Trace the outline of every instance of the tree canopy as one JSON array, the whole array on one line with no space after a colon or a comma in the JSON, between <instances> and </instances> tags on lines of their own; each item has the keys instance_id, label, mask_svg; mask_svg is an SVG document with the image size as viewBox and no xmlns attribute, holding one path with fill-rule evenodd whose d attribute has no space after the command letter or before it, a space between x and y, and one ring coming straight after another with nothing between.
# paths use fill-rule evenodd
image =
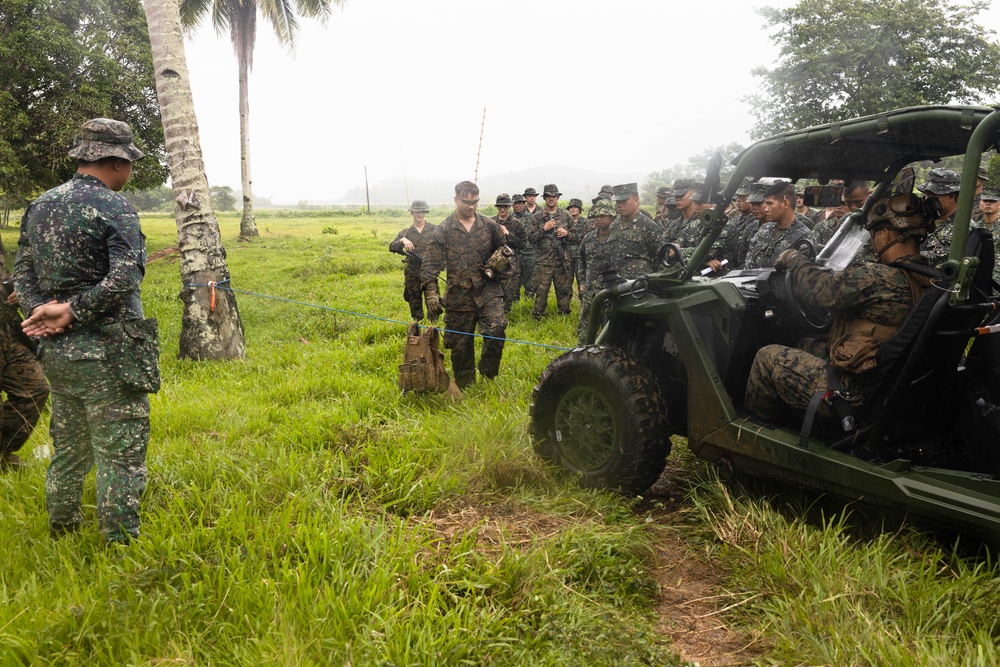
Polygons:
<instances>
[{"instance_id":1,"label":"tree canopy","mask_svg":"<svg viewBox=\"0 0 1000 667\"><path fill-rule=\"evenodd\" d=\"M660 186L671 186L674 180L685 177L691 177L704 180L709 162L716 151L720 153L723 159L720 169L720 178L724 183L735 167L730 163L733 158L741 153L745 147L737 142L732 142L718 146L707 148L696 154L688 157L686 164L678 163L673 166L662 170L649 173L641 187L641 199L644 204L651 204L655 202L655 193Z\"/></svg>"},{"instance_id":2,"label":"tree canopy","mask_svg":"<svg viewBox=\"0 0 1000 667\"><path fill-rule=\"evenodd\" d=\"M782 48L774 68L755 68L753 75L761 78L760 92L746 98L757 121L751 135L755 139L790 130L910 106L927 104L976 103L996 97L1000 79L1000 50L994 31L977 22L976 17L989 4L984 0L973 0L961 6L946 0L802 0L788 10L765 6L759 10L766 27L773 30L771 39Z\"/></svg>"},{"instance_id":3,"label":"tree canopy","mask_svg":"<svg viewBox=\"0 0 1000 667\"><path fill-rule=\"evenodd\" d=\"M130 185L137 188L155 187L166 181L167 172L145 18L139 0L0 0L0 189L8 205L21 205L41 191L68 179L76 169L76 160L66 155L83 121L96 117L112 117L131 124L137 145L148 157L137 164Z\"/></svg>"}]
</instances>

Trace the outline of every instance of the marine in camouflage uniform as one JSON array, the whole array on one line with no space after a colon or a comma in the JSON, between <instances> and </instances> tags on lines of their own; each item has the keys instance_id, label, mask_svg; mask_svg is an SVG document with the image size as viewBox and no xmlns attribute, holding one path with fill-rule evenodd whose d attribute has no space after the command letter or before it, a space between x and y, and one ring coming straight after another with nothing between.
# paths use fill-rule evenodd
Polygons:
<instances>
[{"instance_id":1,"label":"marine in camouflage uniform","mask_svg":"<svg viewBox=\"0 0 1000 667\"><path fill-rule=\"evenodd\" d=\"M572 276L570 272L570 257L567 245L577 241L570 214L556 205L560 194L555 184L548 184L542 189L547 205L535 213L528 228L528 237L536 249L535 266L535 301L532 315L538 321L546 315L549 290L550 286L554 287L556 295L558 314L570 314L572 291Z\"/></svg>"},{"instance_id":2,"label":"marine in camouflage uniform","mask_svg":"<svg viewBox=\"0 0 1000 667\"><path fill-rule=\"evenodd\" d=\"M518 255L519 264L520 282L524 290L525 299L533 299L535 294L534 284L535 248L525 233L525 244ZM515 194L512 198L513 206L512 215L520 220L526 231L530 224L532 215L525 209L526 200L522 194Z\"/></svg>"},{"instance_id":3,"label":"marine in camouflage uniform","mask_svg":"<svg viewBox=\"0 0 1000 667\"><path fill-rule=\"evenodd\" d=\"M567 207L567 211L571 217L570 225L572 240L565 243L569 253L571 291L574 278L577 286L576 293L578 297L582 294L585 277L581 264L580 257L582 239L589 230L589 220L581 215L583 207L581 199L571 198Z\"/></svg>"},{"instance_id":4,"label":"marine in camouflage uniform","mask_svg":"<svg viewBox=\"0 0 1000 667\"><path fill-rule=\"evenodd\" d=\"M507 323L504 307L502 288L497 280L487 278L484 272L486 261L506 243L502 230L496 222L475 212L479 191L475 184L464 180L456 186L456 212L447 217L434 231L421 267L421 277L427 291L429 314L432 306L438 307L438 277L442 270L447 272L446 292L443 303L445 311L445 347L450 349L455 382L462 389L476 381L475 342L472 334L476 329L484 338L478 371L486 378L495 378L499 372Z\"/></svg>"},{"instance_id":5,"label":"marine in camouflage uniform","mask_svg":"<svg viewBox=\"0 0 1000 667\"><path fill-rule=\"evenodd\" d=\"M42 370L21 329L21 318L17 310L18 299L5 263L0 260L0 281L12 291L4 303L0 301L0 388L6 396L0 414L0 473L25 466L16 453L25 443L36 425L49 395L49 389Z\"/></svg>"},{"instance_id":6,"label":"marine in camouflage uniform","mask_svg":"<svg viewBox=\"0 0 1000 667\"><path fill-rule=\"evenodd\" d=\"M746 268L746 259L751 243L765 221L765 214L763 206L764 192L768 186L762 183L751 183L749 187L747 201L750 206L750 214L744 219L744 223L738 227L734 236L737 236L736 242L736 258L735 263L736 267L741 269Z\"/></svg>"},{"instance_id":7,"label":"marine in camouflage uniform","mask_svg":"<svg viewBox=\"0 0 1000 667\"><path fill-rule=\"evenodd\" d=\"M414 217L414 223L409 227L400 231L396 238L389 244L389 251L395 253L404 255L404 286L403 297L409 306L411 319L419 321L424 318L424 300L425 292L421 281L420 272L422 258L425 253L434 225L424 221L424 216L430 209L424 200L414 200L408 210ZM411 249L406 248L405 241L410 241Z\"/></svg>"},{"instance_id":8,"label":"marine in camouflage uniform","mask_svg":"<svg viewBox=\"0 0 1000 667\"><path fill-rule=\"evenodd\" d=\"M662 186L657 189L656 194L657 207L654 214L653 219L662 229L665 229L671 217L671 213L669 203L675 204L675 200L671 186Z\"/></svg>"},{"instance_id":9,"label":"marine in camouflage uniform","mask_svg":"<svg viewBox=\"0 0 1000 667\"><path fill-rule=\"evenodd\" d=\"M1000 190L984 189L980 196L981 213L980 218L971 223L970 228L981 228L989 230L993 239L995 253L1000 254ZM992 279L1000 283L1000 260L995 260Z\"/></svg>"},{"instance_id":10,"label":"marine in camouflage uniform","mask_svg":"<svg viewBox=\"0 0 1000 667\"><path fill-rule=\"evenodd\" d=\"M597 202L594 207L593 229L587 232L581 245L580 263L585 277L582 286L580 321L578 327L578 336L580 343L584 342L594 298L603 287L602 271L613 266L613 246L610 242L610 226L616 215L615 207L610 200L602 199Z\"/></svg>"},{"instance_id":11,"label":"marine in camouflage uniform","mask_svg":"<svg viewBox=\"0 0 1000 667\"><path fill-rule=\"evenodd\" d=\"M924 244L921 254L928 259L931 265L935 266L947 261L950 250L954 219L960 187L960 175L952 170L944 169L931 169L926 182L916 188L929 200L936 200L940 206L941 216L936 222L935 228L928 236Z\"/></svg>"},{"instance_id":12,"label":"marine in camouflage uniform","mask_svg":"<svg viewBox=\"0 0 1000 667\"><path fill-rule=\"evenodd\" d=\"M110 368L118 347L105 335L123 322L143 319L140 284L144 275L145 245L136 211L118 192L131 174L131 163L144 156L133 144L129 125L109 119L96 119L85 122L77 145L68 154L80 160L77 174L69 181L44 193L27 208L22 221L14 283L29 317L24 324L26 333L48 335L39 344L39 356L52 390L51 434L55 451L46 475L45 491L51 531L55 535L78 528L82 522L81 498L85 476L96 463L97 510L105 540L124 543L140 534L140 499L146 486L147 470L145 460L149 436L149 394L134 389L117 378ZM141 362L156 365L156 358Z\"/></svg>"},{"instance_id":13,"label":"marine in camouflage uniform","mask_svg":"<svg viewBox=\"0 0 1000 667\"><path fill-rule=\"evenodd\" d=\"M609 233L610 254L606 261L594 261L593 268L598 276L605 271L612 269L617 270L623 279L630 279L655 272L663 244L660 230L650 217L639 209L638 189L636 182L614 186L614 199L616 206L617 216L610 226ZM588 262L588 274L592 270Z\"/></svg>"},{"instance_id":14,"label":"marine in camouflage uniform","mask_svg":"<svg viewBox=\"0 0 1000 667\"><path fill-rule=\"evenodd\" d=\"M792 288L797 298L834 311L834 321L829 340L834 341L834 350L825 341L806 339L796 348L770 344L757 351L747 383L746 406L754 415L772 422L780 418L788 406L805 410L814 394L830 388L828 369L831 365L839 375L842 395L853 407L861 406L863 375L874 368L877 349L896 332L929 282L925 276L887 265L895 261L926 266L926 261L917 252L922 226L928 224L916 215L898 216L910 231L903 231L877 212L877 207L888 200L882 199L869 214L868 227L883 253L883 263L849 265L844 271L836 273L822 269L793 249L785 252L777 263L792 274ZM821 401L818 413L827 417L835 416L830 406ZM902 235L902 241L891 242Z\"/></svg>"},{"instance_id":15,"label":"marine in camouflage uniform","mask_svg":"<svg viewBox=\"0 0 1000 667\"><path fill-rule=\"evenodd\" d=\"M504 293L504 311L509 314L515 302L520 300L521 281L520 266L521 254L527 242L527 231L522 221L510 212L513 204L510 196L506 193L502 193L497 198L495 204L499 214L495 220L506 232L505 237L507 246L515 253L510 259L512 265L509 272L501 275L499 279Z\"/></svg>"}]
</instances>

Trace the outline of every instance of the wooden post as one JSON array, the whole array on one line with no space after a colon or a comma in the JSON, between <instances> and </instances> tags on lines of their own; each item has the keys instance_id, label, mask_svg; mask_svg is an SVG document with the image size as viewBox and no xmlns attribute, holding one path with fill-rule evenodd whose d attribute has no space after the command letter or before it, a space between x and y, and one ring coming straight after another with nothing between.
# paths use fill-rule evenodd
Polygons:
<instances>
[{"instance_id":1,"label":"wooden post","mask_svg":"<svg viewBox=\"0 0 1000 667\"><path fill-rule=\"evenodd\" d=\"M486 111L486 107L484 107L479 144L477 150L477 156L475 170L474 183L477 183L478 179L478 168L480 160L481 148L482 144L483 132L485 124Z\"/></svg>"},{"instance_id":2,"label":"wooden post","mask_svg":"<svg viewBox=\"0 0 1000 667\"><path fill-rule=\"evenodd\" d=\"M367 213L370 217L371 211L369 189L367 171L367 167L365 165L364 169L365 173L366 195Z\"/></svg>"}]
</instances>

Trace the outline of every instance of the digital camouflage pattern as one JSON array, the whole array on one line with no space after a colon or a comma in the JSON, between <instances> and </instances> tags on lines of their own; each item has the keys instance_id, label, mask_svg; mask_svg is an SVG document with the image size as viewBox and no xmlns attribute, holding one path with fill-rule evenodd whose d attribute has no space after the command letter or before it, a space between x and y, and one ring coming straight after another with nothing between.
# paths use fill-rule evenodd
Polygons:
<instances>
[{"instance_id":1,"label":"digital camouflage pattern","mask_svg":"<svg viewBox=\"0 0 1000 667\"><path fill-rule=\"evenodd\" d=\"M38 421L49 395L49 388L41 368L32 351L28 349L22 340L20 332L20 319L14 307L2 303L0 307L0 388L6 396L0 414L1 429L0 434L0 456L15 453L24 445ZM7 272L4 265L0 270L0 274Z\"/></svg>"},{"instance_id":2,"label":"digital camouflage pattern","mask_svg":"<svg viewBox=\"0 0 1000 667\"><path fill-rule=\"evenodd\" d=\"M815 243L815 237L809 228L796 219L785 231L778 230L776 222L768 222L761 225L758 231L754 234L749 246L744 263L744 268L752 269L772 267L778 256L786 250L805 240Z\"/></svg>"},{"instance_id":3,"label":"digital camouflage pattern","mask_svg":"<svg viewBox=\"0 0 1000 667\"><path fill-rule=\"evenodd\" d=\"M521 221L525 229L524 245L519 254L519 264L520 282L524 289L524 294L526 298L533 298L535 293L534 284L535 248L528 236L527 231L531 222L532 215L526 209L518 213L512 211L512 216ZM523 200L523 196L515 195L515 201L518 196Z\"/></svg>"},{"instance_id":4,"label":"digital camouflage pattern","mask_svg":"<svg viewBox=\"0 0 1000 667\"><path fill-rule=\"evenodd\" d=\"M609 252L606 258L595 259L593 263L588 260L588 283L591 275L599 276L605 271L612 269L617 270L623 278L630 279L656 271L660 253L663 243L660 230L644 212L640 212L630 220L624 220L619 216L612 222L609 232ZM592 274L592 269L598 273Z\"/></svg>"},{"instance_id":5,"label":"digital camouflage pattern","mask_svg":"<svg viewBox=\"0 0 1000 667\"><path fill-rule=\"evenodd\" d=\"M81 523L80 504L84 478L95 462L97 466L97 508L104 537L110 541L125 541L140 534L139 501L146 484L145 457L149 434L149 401L146 393L130 390L112 374L113 353L101 329L119 322L143 319L140 289L145 263L145 245L137 214L127 200L93 176L77 173L71 180L43 194L26 209L22 222L15 271L15 285L26 313L49 300L68 302L77 320L69 331L42 341L38 352L52 391L51 433L55 450L46 477L46 502L51 526L57 531L74 529Z\"/></svg>"},{"instance_id":6,"label":"digital camouflage pattern","mask_svg":"<svg viewBox=\"0 0 1000 667\"><path fill-rule=\"evenodd\" d=\"M1000 283L1000 222L995 222L992 224L985 223L981 217L979 220L975 220L970 223L970 229L980 228L989 230L994 244L994 251L999 256L995 259L992 279Z\"/></svg>"},{"instance_id":7,"label":"digital camouflage pattern","mask_svg":"<svg viewBox=\"0 0 1000 667\"><path fill-rule=\"evenodd\" d=\"M535 297L533 315L537 319L545 317L550 286L554 287L556 295L558 313L567 315L570 311L572 292L571 258L568 246L578 240L575 230L576 225L567 211L557 208L554 214L543 208L535 213L528 227L528 236L536 251L534 285ZM567 230L567 236L561 238L557 237L556 230L561 228ZM544 225L554 220L557 225L546 231Z\"/></svg>"},{"instance_id":8,"label":"digital camouflage pattern","mask_svg":"<svg viewBox=\"0 0 1000 667\"><path fill-rule=\"evenodd\" d=\"M424 302L425 292L420 275L422 259L430 242L431 232L436 226L430 223L425 222L422 231L417 229L414 224L400 231L397 236L389 245L389 252L405 255L404 266L404 284L403 297L409 306L411 319L417 321L424 319ZM404 237L414 245L413 253L407 253L402 241ZM411 205L411 211L424 211L424 209L414 209ZM414 206L424 203L420 201L415 201Z\"/></svg>"},{"instance_id":9,"label":"digital camouflage pattern","mask_svg":"<svg viewBox=\"0 0 1000 667\"><path fill-rule=\"evenodd\" d=\"M933 266L939 265L947 261L950 250L952 236L953 232L954 214L943 220L937 221L934 229L927 237L922 247L921 253L929 262Z\"/></svg>"},{"instance_id":10,"label":"digital camouflage pattern","mask_svg":"<svg viewBox=\"0 0 1000 667\"><path fill-rule=\"evenodd\" d=\"M132 131L129 125L124 122L106 118L97 118L86 121L81 127L81 134L76 137L74 147L67 153L71 157L92 162L108 157L118 157L133 162L143 159L145 155L134 145Z\"/></svg>"},{"instance_id":11,"label":"digital camouflage pattern","mask_svg":"<svg viewBox=\"0 0 1000 667\"><path fill-rule=\"evenodd\" d=\"M732 269L744 269L745 254L749 247L749 242L752 238L752 234L748 234L748 230L755 230L759 229L758 221L750 212L737 215L731 222L732 229L721 251L724 256L729 260ZM742 243L745 236L746 242Z\"/></svg>"},{"instance_id":12,"label":"digital camouflage pattern","mask_svg":"<svg viewBox=\"0 0 1000 667\"><path fill-rule=\"evenodd\" d=\"M794 254L788 261L787 269L792 273L792 287L797 298L834 312L833 331L848 330L851 323L869 324L893 330L903 322L914 305L913 291L906 270L881 264L852 264L843 271L835 273L822 269L801 254ZM830 362L828 344L807 338L797 349L774 344L762 348L755 357L747 385L746 406L753 413L767 420L778 419L786 405L804 410L815 392L828 388L827 368ZM840 372L843 389L853 406L861 403L861 374ZM915 255L902 258L902 262L926 265L926 260ZM833 416L828 406L821 406L820 415Z\"/></svg>"},{"instance_id":13,"label":"digital camouflage pattern","mask_svg":"<svg viewBox=\"0 0 1000 667\"><path fill-rule=\"evenodd\" d=\"M827 218L816 223L813 228L813 233L818 247L825 246L832 238L839 227L840 219L832 215Z\"/></svg>"},{"instance_id":14,"label":"digital camouflage pattern","mask_svg":"<svg viewBox=\"0 0 1000 667\"><path fill-rule=\"evenodd\" d=\"M608 234L602 236L596 228L586 234L581 245L581 268L585 276L582 289L580 320L578 327L578 338L582 344L585 337L594 298L603 287L602 272L614 266L614 249L610 239L610 228Z\"/></svg>"},{"instance_id":15,"label":"digital camouflage pattern","mask_svg":"<svg viewBox=\"0 0 1000 667\"><path fill-rule=\"evenodd\" d=\"M456 213L452 213L434 230L421 269L421 278L428 297L438 295L438 275L443 271L447 272L446 291L443 302L445 309L445 347L450 349L455 383L462 389L476 381L474 331L491 338L484 339L480 363L480 372L486 377L495 377L499 371L507 322L504 309L502 288L497 280L487 278L483 271L486 262L495 251L503 246L505 240L499 224L477 213L470 230L466 231Z\"/></svg>"},{"instance_id":16,"label":"digital camouflage pattern","mask_svg":"<svg viewBox=\"0 0 1000 667\"><path fill-rule=\"evenodd\" d=\"M514 251L514 255L511 259L512 269L509 274L500 276L500 281L504 296L504 304L505 312L509 313L514 303L520 300L522 272L521 267L524 249L527 244L527 232L523 222L512 213L505 219L501 221L498 217L495 221L507 230L506 243Z\"/></svg>"}]
</instances>

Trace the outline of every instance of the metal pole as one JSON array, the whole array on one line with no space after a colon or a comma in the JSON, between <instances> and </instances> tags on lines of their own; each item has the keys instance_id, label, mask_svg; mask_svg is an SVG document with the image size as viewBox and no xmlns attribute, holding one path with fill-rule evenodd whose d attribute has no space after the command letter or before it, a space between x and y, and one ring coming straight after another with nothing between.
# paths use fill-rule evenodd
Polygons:
<instances>
[{"instance_id":1,"label":"metal pole","mask_svg":"<svg viewBox=\"0 0 1000 667\"><path fill-rule=\"evenodd\" d=\"M367 166L364 167L365 175L366 198L367 210L367 214L371 216L371 208L368 183Z\"/></svg>"},{"instance_id":2,"label":"metal pole","mask_svg":"<svg viewBox=\"0 0 1000 667\"><path fill-rule=\"evenodd\" d=\"M484 107L482 122L481 127L481 131L479 139L479 144L477 150L477 156L475 170L474 183L477 183L478 179L478 168L480 160L481 148L482 144L483 132L485 124L486 111L486 107Z\"/></svg>"}]
</instances>

